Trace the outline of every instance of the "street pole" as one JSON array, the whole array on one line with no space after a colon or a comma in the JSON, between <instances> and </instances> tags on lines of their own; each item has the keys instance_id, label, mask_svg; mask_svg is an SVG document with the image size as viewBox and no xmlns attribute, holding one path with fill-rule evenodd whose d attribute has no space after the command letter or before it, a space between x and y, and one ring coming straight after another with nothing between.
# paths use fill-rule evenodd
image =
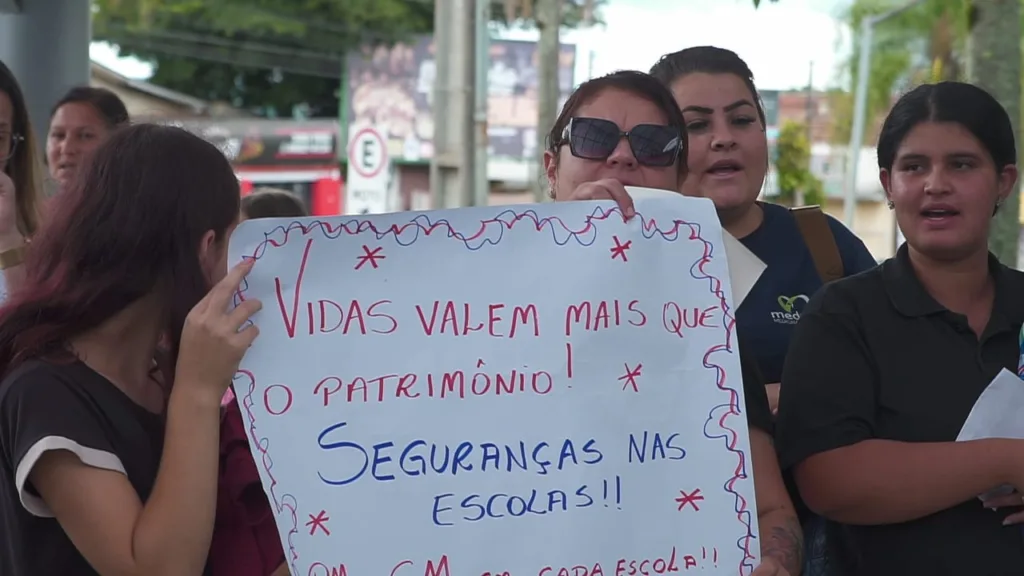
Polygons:
<instances>
[{"instance_id":1,"label":"street pole","mask_svg":"<svg viewBox=\"0 0 1024 576\"><path fill-rule=\"evenodd\" d=\"M474 118L475 144L474 173L475 177L473 201L473 206L487 206L489 202L489 181L487 168L488 154L488 107L490 56L489 58L490 40L489 24L490 20L490 0L476 0L475 77L475 95Z\"/></svg>"},{"instance_id":2,"label":"street pole","mask_svg":"<svg viewBox=\"0 0 1024 576\"><path fill-rule=\"evenodd\" d=\"M848 151L844 204L844 223L849 229L853 230L856 208L856 191L858 164L863 140L866 110L866 104L873 33L873 25L872 18L864 18L861 23L859 57L853 116L853 123Z\"/></svg>"},{"instance_id":3,"label":"street pole","mask_svg":"<svg viewBox=\"0 0 1024 576\"><path fill-rule=\"evenodd\" d=\"M472 204L474 198L476 154L474 116L476 62L474 45L476 38L474 0L435 0L434 38L436 58L435 62L436 70L433 101L434 149L430 165L430 184L432 192L432 205L434 209L453 208Z\"/></svg>"},{"instance_id":4,"label":"street pole","mask_svg":"<svg viewBox=\"0 0 1024 576\"><path fill-rule=\"evenodd\" d=\"M535 9L536 21L540 34L538 45L538 110L537 133L537 156L533 161L534 169L530 171L535 202L542 202L548 199L548 188L544 168L544 154L546 146L546 135L556 118L560 93L559 86L559 30L561 22L561 0L537 0Z\"/></svg>"},{"instance_id":5,"label":"street pole","mask_svg":"<svg viewBox=\"0 0 1024 576\"><path fill-rule=\"evenodd\" d=\"M813 88L813 78L814 62L810 61L808 79L806 90L805 113L805 126L806 138L809 152L808 156L808 160L806 168L810 170L813 160L813 125L815 112ZM806 201L804 187L800 187L795 191L794 206L804 206Z\"/></svg>"},{"instance_id":6,"label":"street pole","mask_svg":"<svg viewBox=\"0 0 1024 576\"><path fill-rule=\"evenodd\" d=\"M854 103L853 123L851 130L846 171L846 180L844 188L844 222L848 228L853 229L856 207L856 189L858 164L865 131L867 97L874 27L879 24L894 17L924 1L914 0L905 5L876 16L865 17L861 22L859 56Z\"/></svg>"}]
</instances>

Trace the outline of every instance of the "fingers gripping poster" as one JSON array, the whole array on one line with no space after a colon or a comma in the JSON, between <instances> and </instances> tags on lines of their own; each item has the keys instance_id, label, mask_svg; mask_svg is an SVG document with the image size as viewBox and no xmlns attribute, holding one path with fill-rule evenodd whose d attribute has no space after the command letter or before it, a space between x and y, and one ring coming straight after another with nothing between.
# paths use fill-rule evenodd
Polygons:
<instances>
[{"instance_id":1,"label":"fingers gripping poster","mask_svg":"<svg viewBox=\"0 0 1024 576\"><path fill-rule=\"evenodd\" d=\"M253 318L261 332L232 382L257 466L272 506L292 574L302 576L644 576L681 573L750 574L758 562L756 511L728 270L717 217L710 201L676 197L637 200L637 216L626 223L611 202L581 202L345 217L245 221L232 236L231 257L257 259L237 298L259 298L264 308Z\"/></svg>"}]
</instances>

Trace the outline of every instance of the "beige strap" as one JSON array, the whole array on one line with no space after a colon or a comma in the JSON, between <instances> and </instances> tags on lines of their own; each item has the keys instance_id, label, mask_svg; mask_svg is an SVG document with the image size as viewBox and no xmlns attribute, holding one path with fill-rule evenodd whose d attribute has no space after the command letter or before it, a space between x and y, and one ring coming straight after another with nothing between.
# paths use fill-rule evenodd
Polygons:
<instances>
[{"instance_id":1,"label":"beige strap","mask_svg":"<svg viewBox=\"0 0 1024 576\"><path fill-rule=\"evenodd\" d=\"M826 215L819 206L803 206L789 209L795 218L804 241L810 252L818 273L823 283L827 283L842 278L844 274L844 267L840 253Z\"/></svg>"},{"instance_id":2,"label":"beige strap","mask_svg":"<svg viewBox=\"0 0 1024 576\"><path fill-rule=\"evenodd\" d=\"M23 243L23 245L0 252L0 270L6 270L20 265L24 262L26 246Z\"/></svg>"}]
</instances>

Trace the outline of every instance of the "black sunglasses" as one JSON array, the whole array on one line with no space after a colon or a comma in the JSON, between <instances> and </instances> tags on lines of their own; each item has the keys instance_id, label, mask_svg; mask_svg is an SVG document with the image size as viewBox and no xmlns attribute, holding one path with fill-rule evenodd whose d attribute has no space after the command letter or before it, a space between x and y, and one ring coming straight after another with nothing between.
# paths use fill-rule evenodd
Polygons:
<instances>
[{"instance_id":1,"label":"black sunglasses","mask_svg":"<svg viewBox=\"0 0 1024 576\"><path fill-rule=\"evenodd\" d=\"M614 151L622 137L627 138L631 151L639 164L654 167L667 167L675 163L682 150L682 135L675 129L667 125L639 124L627 131L623 131L614 122L603 119L579 117L572 117L563 132L561 144L568 143L573 156L589 160L606 160Z\"/></svg>"}]
</instances>

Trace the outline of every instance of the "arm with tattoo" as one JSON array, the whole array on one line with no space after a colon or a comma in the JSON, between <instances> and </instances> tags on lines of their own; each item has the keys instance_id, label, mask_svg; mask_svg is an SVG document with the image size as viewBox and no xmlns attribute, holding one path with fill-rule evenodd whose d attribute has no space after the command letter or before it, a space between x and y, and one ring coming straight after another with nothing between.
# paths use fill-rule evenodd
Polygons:
<instances>
[{"instance_id":1,"label":"arm with tattoo","mask_svg":"<svg viewBox=\"0 0 1024 576\"><path fill-rule=\"evenodd\" d=\"M803 543L802 528L794 512L782 510L775 510L765 514L759 515L761 546L761 552L762 558L773 558L793 576L798 576L802 568L803 560Z\"/></svg>"},{"instance_id":2,"label":"arm with tattoo","mask_svg":"<svg viewBox=\"0 0 1024 576\"><path fill-rule=\"evenodd\" d=\"M759 524L761 551L762 559L772 558L788 572L790 576L798 576L801 572L803 560L803 536L800 524L783 482L772 440L768 434L758 429L750 429L751 455Z\"/></svg>"}]
</instances>

